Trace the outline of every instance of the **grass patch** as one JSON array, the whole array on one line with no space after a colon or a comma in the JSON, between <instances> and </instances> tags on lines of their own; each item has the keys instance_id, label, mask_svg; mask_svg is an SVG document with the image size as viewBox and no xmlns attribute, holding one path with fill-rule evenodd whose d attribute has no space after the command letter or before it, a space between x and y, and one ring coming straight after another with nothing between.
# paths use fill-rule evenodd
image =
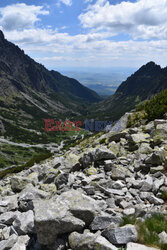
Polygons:
<instances>
[{"instance_id":1,"label":"grass patch","mask_svg":"<svg viewBox=\"0 0 167 250\"><path fill-rule=\"evenodd\" d=\"M148 218L143 222L139 220L134 216L125 216L123 219L123 223L122 221L121 226L128 224L131 224L136 225L139 237L138 239L138 243L150 246L158 247L162 250L166 250L167 248L167 244L161 244L159 239L158 234L162 232L163 231L167 232L167 215L157 214L153 214L152 217Z\"/></svg>"},{"instance_id":2,"label":"grass patch","mask_svg":"<svg viewBox=\"0 0 167 250\"><path fill-rule=\"evenodd\" d=\"M45 153L43 154L37 155L31 158L28 162L23 165L17 166L7 169L1 171L0 174L0 178L2 178L9 174L17 173L23 170L28 169L34 165L36 163L40 163L40 162L45 160L46 159L47 159L52 156L52 153L48 152L49 153Z\"/></svg>"},{"instance_id":3,"label":"grass patch","mask_svg":"<svg viewBox=\"0 0 167 250\"><path fill-rule=\"evenodd\" d=\"M165 201L167 201L167 192L165 191L163 191L162 194L162 199Z\"/></svg>"},{"instance_id":4,"label":"grass patch","mask_svg":"<svg viewBox=\"0 0 167 250\"><path fill-rule=\"evenodd\" d=\"M37 155L48 153L49 151L43 148L39 148L35 147L26 148L19 146L18 146L4 143L0 145L0 169L12 166L13 165L22 165L26 162L27 162L33 157Z\"/></svg>"},{"instance_id":5,"label":"grass patch","mask_svg":"<svg viewBox=\"0 0 167 250\"><path fill-rule=\"evenodd\" d=\"M129 116L128 121L128 127L131 127L138 123L143 119L145 119L148 121L152 121L156 119L162 119L164 115L167 111L167 89L162 91L161 92L154 96L149 100L144 101L140 103L139 104L136 108L136 112Z\"/></svg>"},{"instance_id":6,"label":"grass patch","mask_svg":"<svg viewBox=\"0 0 167 250\"><path fill-rule=\"evenodd\" d=\"M138 105L136 109L137 111L141 111L143 110L145 111L147 115L147 119L150 121L154 120L155 119L159 119L163 118L163 116L167 111L167 89L165 90L164 90L159 93L151 98L150 100L146 101L143 102Z\"/></svg>"}]
</instances>

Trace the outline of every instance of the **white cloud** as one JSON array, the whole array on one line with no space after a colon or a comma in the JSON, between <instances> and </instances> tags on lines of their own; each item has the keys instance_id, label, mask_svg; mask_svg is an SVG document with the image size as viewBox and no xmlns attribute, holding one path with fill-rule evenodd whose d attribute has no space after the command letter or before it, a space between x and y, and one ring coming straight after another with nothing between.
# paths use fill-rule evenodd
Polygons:
<instances>
[{"instance_id":1,"label":"white cloud","mask_svg":"<svg viewBox=\"0 0 167 250\"><path fill-rule=\"evenodd\" d=\"M53 29L52 26L41 27L40 16L49 14L48 10L42 6L38 6L22 4L11 5L0 9L0 25L4 32L7 39L17 44L28 54L49 68L56 68L57 66L90 67L98 67L127 66L137 67L153 59L158 63L165 65L167 56L166 29L167 29L165 13L166 13L165 4L167 0L158 0L164 3L164 9L161 4L157 5L157 0L152 0L155 8L149 8L150 0L141 0L136 3L125 2L113 6L106 0L99 0L94 4L90 4L85 13L80 16L83 26L90 28L86 34L71 35L61 29ZM157 38L157 33L160 40L150 41L135 41L132 39L128 41L113 41L110 37L123 31L132 34L134 39L140 37L146 39L149 37ZM147 7L147 17L143 16L142 9L143 4L146 15L146 5ZM137 6L140 2L140 8ZM158 18L157 11L159 15Z\"/></svg>"},{"instance_id":2,"label":"white cloud","mask_svg":"<svg viewBox=\"0 0 167 250\"><path fill-rule=\"evenodd\" d=\"M90 5L84 14L83 12L79 17L80 21L84 28L88 28L100 30L107 29L113 34L118 34L122 32L128 33L134 38L142 38L146 39L158 37L159 38L167 39L167 0L140 0L136 2L122 2L119 4L112 5L106 0L99 0L94 4Z\"/></svg>"},{"instance_id":3,"label":"white cloud","mask_svg":"<svg viewBox=\"0 0 167 250\"><path fill-rule=\"evenodd\" d=\"M72 0L58 0L58 5L61 3L66 4L64 5L71 6L72 4Z\"/></svg>"},{"instance_id":4,"label":"white cloud","mask_svg":"<svg viewBox=\"0 0 167 250\"><path fill-rule=\"evenodd\" d=\"M4 30L10 31L15 30L22 30L26 28L30 28L33 27L34 23L40 20L39 15L47 15L50 13L49 12L45 10L44 11L42 6L28 5L27 5L23 3L19 3L21 4L16 4L5 6L7 7L0 8L0 25L3 29Z\"/></svg>"}]
</instances>

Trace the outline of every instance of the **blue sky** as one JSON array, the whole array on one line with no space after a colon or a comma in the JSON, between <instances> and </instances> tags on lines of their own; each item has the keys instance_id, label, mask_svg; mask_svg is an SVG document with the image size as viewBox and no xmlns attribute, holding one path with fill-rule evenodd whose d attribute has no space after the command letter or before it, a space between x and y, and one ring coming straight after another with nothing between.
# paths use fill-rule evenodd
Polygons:
<instances>
[{"instance_id":1,"label":"blue sky","mask_svg":"<svg viewBox=\"0 0 167 250\"><path fill-rule=\"evenodd\" d=\"M7 39L18 45L29 55L50 69L93 68L135 67L138 67L149 61L154 61L162 66L166 66L167 50L167 0L144 0L134 1L106 0L23 0L17 1L15 0L0 0L0 28L4 33Z\"/></svg>"}]
</instances>

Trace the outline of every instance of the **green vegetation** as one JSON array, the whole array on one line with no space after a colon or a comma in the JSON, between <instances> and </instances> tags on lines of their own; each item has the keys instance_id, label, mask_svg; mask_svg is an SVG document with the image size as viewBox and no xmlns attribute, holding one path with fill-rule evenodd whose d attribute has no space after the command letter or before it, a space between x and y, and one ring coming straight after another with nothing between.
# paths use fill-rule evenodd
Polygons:
<instances>
[{"instance_id":1,"label":"green vegetation","mask_svg":"<svg viewBox=\"0 0 167 250\"><path fill-rule=\"evenodd\" d=\"M158 234L159 234L163 231L167 232L167 215L159 214L153 214L152 217L148 218L144 221L142 221L138 219L134 216L127 216L123 218L123 224L122 222L121 226L128 224L132 224L136 226L138 233L139 237L137 242L149 246L160 247L161 250L166 250L167 248L167 244L164 244L160 243L160 240Z\"/></svg>"},{"instance_id":2,"label":"green vegetation","mask_svg":"<svg viewBox=\"0 0 167 250\"><path fill-rule=\"evenodd\" d=\"M164 117L163 116L167 111L167 89L162 91L161 92L154 96L149 100L141 103L137 106L136 111L145 111L146 113L146 118L150 121L155 119L159 119Z\"/></svg>"},{"instance_id":3,"label":"green vegetation","mask_svg":"<svg viewBox=\"0 0 167 250\"><path fill-rule=\"evenodd\" d=\"M141 102L136 108L136 112L129 116L128 121L128 127L131 127L139 122L144 119L148 121L151 121L155 119L161 119L167 111L167 89L162 91L161 92L154 96L149 100Z\"/></svg>"},{"instance_id":4,"label":"green vegetation","mask_svg":"<svg viewBox=\"0 0 167 250\"><path fill-rule=\"evenodd\" d=\"M0 178L2 178L9 174L17 173L23 170L27 169L31 167L36 163L40 163L40 162L45 160L46 159L47 159L53 155L49 152L47 153L45 153L33 156L28 162L23 165L19 165L14 167L3 170L0 173Z\"/></svg>"},{"instance_id":5,"label":"green vegetation","mask_svg":"<svg viewBox=\"0 0 167 250\"><path fill-rule=\"evenodd\" d=\"M165 191L163 191L162 194L162 199L165 201L167 201L167 192Z\"/></svg>"},{"instance_id":6,"label":"green vegetation","mask_svg":"<svg viewBox=\"0 0 167 250\"><path fill-rule=\"evenodd\" d=\"M23 164L28 161L33 157L40 154L44 154L49 153L49 151L43 148L38 148L34 147L26 148L18 146L8 144L4 143L5 144L0 144L0 169L3 168L9 167L13 165L18 165Z\"/></svg>"}]
</instances>

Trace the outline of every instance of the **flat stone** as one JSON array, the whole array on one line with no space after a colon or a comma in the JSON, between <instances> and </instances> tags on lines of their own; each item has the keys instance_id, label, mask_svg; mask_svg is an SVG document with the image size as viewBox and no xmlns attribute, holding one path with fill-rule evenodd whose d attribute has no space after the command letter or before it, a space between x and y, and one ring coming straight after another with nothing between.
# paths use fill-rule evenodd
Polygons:
<instances>
[{"instance_id":1,"label":"flat stone","mask_svg":"<svg viewBox=\"0 0 167 250\"><path fill-rule=\"evenodd\" d=\"M126 250L158 250L158 248L148 247L144 245L130 242L127 244Z\"/></svg>"},{"instance_id":2,"label":"flat stone","mask_svg":"<svg viewBox=\"0 0 167 250\"><path fill-rule=\"evenodd\" d=\"M150 173L153 174L158 172L162 172L164 169L164 167L162 166L159 166L155 167L151 167L150 169Z\"/></svg>"}]
</instances>

